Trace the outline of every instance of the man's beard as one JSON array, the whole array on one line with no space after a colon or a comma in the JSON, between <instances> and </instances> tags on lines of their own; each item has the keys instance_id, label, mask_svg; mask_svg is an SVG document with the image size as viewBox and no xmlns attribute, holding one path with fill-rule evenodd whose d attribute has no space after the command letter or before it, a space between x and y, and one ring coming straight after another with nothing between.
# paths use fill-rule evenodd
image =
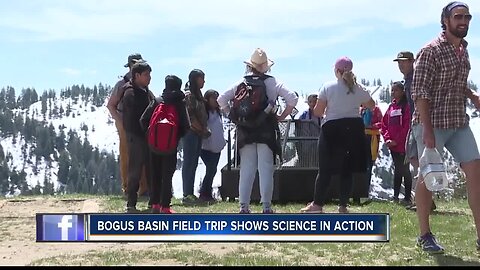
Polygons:
<instances>
[{"instance_id":1,"label":"man's beard","mask_svg":"<svg viewBox=\"0 0 480 270\"><path fill-rule=\"evenodd\" d=\"M463 38L467 36L468 32L468 25L467 27L466 25L464 29L458 29L458 25L457 28L455 28L449 27L449 32L453 35L458 38ZM450 24L449 26L451 26Z\"/></svg>"}]
</instances>

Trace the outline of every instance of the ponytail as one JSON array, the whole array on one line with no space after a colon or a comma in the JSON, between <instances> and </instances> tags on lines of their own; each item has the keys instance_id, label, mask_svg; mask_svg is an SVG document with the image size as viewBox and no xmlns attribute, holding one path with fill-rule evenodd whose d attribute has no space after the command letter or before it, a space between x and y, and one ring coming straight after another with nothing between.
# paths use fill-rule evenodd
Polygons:
<instances>
[{"instance_id":1,"label":"ponytail","mask_svg":"<svg viewBox=\"0 0 480 270\"><path fill-rule=\"evenodd\" d=\"M347 94L354 93L354 88L357 84L356 79L356 77L352 71L350 70L351 71L347 71L343 72L342 77L342 78L345 82L347 85L349 89L347 93Z\"/></svg>"}]
</instances>

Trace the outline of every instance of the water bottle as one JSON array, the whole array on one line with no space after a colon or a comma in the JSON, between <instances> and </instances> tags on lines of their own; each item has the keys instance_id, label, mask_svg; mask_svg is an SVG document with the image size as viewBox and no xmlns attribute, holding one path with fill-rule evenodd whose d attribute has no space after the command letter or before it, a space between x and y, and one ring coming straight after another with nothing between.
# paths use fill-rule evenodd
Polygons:
<instances>
[{"instance_id":1,"label":"water bottle","mask_svg":"<svg viewBox=\"0 0 480 270\"><path fill-rule=\"evenodd\" d=\"M431 191L439 191L445 189L448 185L448 181L443 160L439 152L434 148L429 148L425 147L422 155L419 160L420 169L420 173L422 174L427 189Z\"/></svg>"}]
</instances>

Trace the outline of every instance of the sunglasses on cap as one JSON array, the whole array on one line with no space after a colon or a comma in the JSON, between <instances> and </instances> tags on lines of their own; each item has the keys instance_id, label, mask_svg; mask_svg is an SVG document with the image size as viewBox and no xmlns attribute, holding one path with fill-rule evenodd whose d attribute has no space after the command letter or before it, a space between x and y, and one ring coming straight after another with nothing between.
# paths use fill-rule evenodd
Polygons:
<instances>
[{"instance_id":1,"label":"sunglasses on cap","mask_svg":"<svg viewBox=\"0 0 480 270\"><path fill-rule=\"evenodd\" d=\"M463 19L469 21L472 19L472 15L470 14L454 14L452 17L456 20L461 20Z\"/></svg>"}]
</instances>

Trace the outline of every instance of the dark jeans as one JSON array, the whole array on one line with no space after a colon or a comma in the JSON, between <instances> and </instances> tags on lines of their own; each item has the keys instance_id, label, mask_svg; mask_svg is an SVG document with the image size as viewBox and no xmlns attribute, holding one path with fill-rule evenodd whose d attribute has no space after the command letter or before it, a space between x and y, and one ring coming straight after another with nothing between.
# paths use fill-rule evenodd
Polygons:
<instances>
[{"instance_id":1,"label":"dark jeans","mask_svg":"<svg viewBox=\"0 0 480 270\"><path fill-rule=\"evenodd\" d=\"M169 155L163 155L151 154L152 181L151 190L152 190L151 199L152 204L159 204L163 207L169 207L171 202L172 194L172 179L176 168L177 156L176 152Z\"/></svg>"},{"instance_id":2,"label":"dark jeans","mask_svg":"<svg viewBox=\"0 0 480 270\"><path fill-rule=\"evenodd\" d=\"M183 196L193 195L194 191L195 175L198 164L199 156L200 158L201 150L202 140L200 136L193 132L194 131L189 130L183 138L183 159L184 157L182 168L183 192Z\"/></svg>"},{"instance_id":3,"label":"dark jeans","mask_svg":"<svg viewBox=\"0 0 480 270\"><path fill-rule=\"evenodd\" d=\"M411 200L412 182L412 178L411 173L409 167L409 163L405 163L405 153L400 153L391 151L391 155L394 163L394 198L398 198L403 177L405 188L405 200Z\"/></svg>"},{"instance_id":4,"label":"dark jeans","mask_svg":"<svg viewBox=\"0 0 480 270\"><path fill-rule=\"evenodd\" d=\"M131 133L127 133L128 161L128 168L127 207L135 207L137 202L137 193L139 189L139 185L143 167L145 166L146 177L149 186L151 182L151 173L149 161L149 151L147 142L145 138ZM151 204L151 201L148 202Z\"/></svg>"},{"instance_id":5,"label":"dark jeans","mask_svg":"<svg viewBox=\"0 0 480 270\"><path fill-rule=\"evenodd\" d=\"M212 184L215 176L217 172L217 165L218 165L221 153L216 153L206 150L201 149L201 158L203 161L205 165L206 169L205 175L202 182L200 190L200 194L203 194L207 196L212 196Z\"/></svg>"}]
</instances>

